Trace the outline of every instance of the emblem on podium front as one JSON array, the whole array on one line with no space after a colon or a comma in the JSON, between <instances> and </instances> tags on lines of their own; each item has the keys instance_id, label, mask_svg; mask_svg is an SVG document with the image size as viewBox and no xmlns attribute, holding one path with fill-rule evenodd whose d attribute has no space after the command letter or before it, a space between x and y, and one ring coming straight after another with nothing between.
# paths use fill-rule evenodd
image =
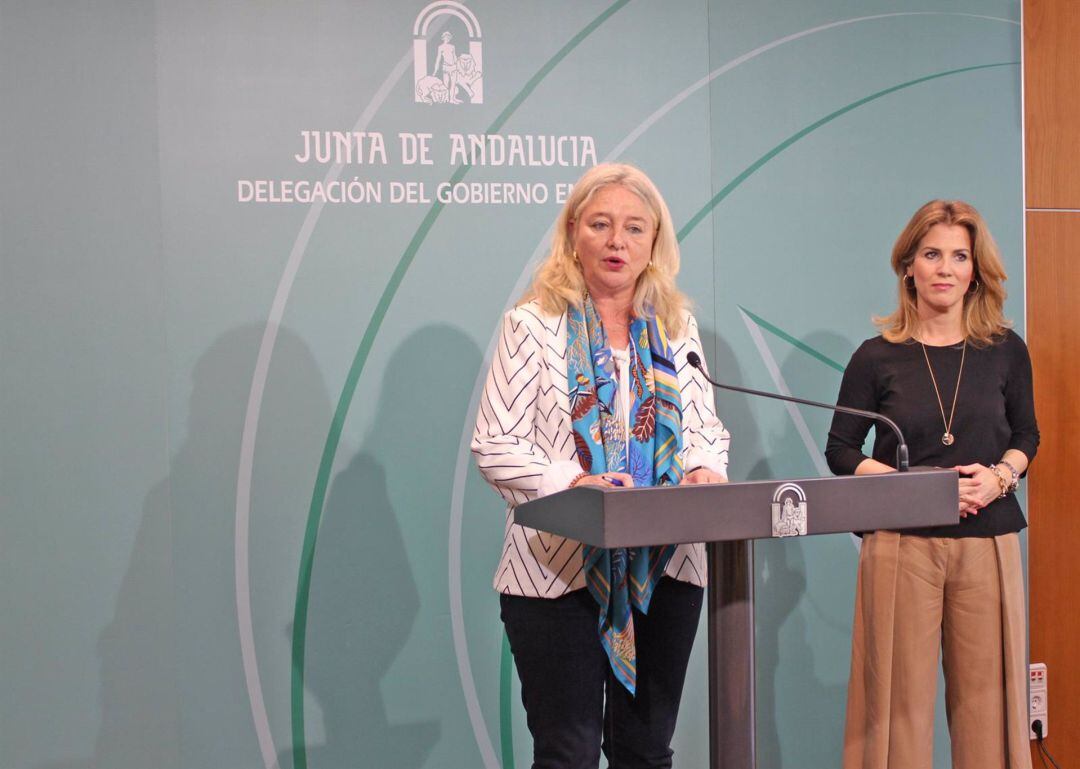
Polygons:
<instances>
[{"instance_id":1,"label":"emblem on podium front","mask_svg":"<svg viewBox=\"0 0 1080 769\"><path fill-rule=\"evenodd\" d=\"M802 536L807 535L807 505L805 492L799 485L792 483L784 483L775 490L771 507L772 511L772 536L777 537Z\"/></svg>"}]
</instances>

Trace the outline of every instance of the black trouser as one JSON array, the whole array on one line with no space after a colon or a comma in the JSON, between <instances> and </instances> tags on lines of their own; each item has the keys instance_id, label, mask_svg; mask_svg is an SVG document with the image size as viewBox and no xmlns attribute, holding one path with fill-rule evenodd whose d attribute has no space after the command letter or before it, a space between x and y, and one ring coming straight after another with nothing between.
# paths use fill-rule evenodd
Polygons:
<instances>
[{"instance_id":1,"label":"black trouser","mask_svg":"<svg viewBox=\"0 0 1080 769\"><path fill-rule=\"evenodd\" d=\"M699 621L704 589L665 577L657 584L647 615L633 611L637 656L637 693L635 698L613 676L598 636L599 607L585 588L553 600L501 595L501 613L521 683L522 698L534 744L533 769L597 769L601 747L611 769L665 769L672 766L671 738L674 733L688 662Z\"/></svg>"}]
</instances>

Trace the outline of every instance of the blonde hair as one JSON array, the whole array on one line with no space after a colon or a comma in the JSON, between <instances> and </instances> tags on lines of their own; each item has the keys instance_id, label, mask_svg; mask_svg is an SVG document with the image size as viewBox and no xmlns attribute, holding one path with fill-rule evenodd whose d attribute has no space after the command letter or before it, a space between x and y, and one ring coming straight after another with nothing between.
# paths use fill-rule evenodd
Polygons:
<instances>
[{"instance_id":1,"label":"blonde hair","mask_svg":"<svg viewBox=\"0 0 1080 769\"><path fill-rule=\"evenodd\" d=\"M656 186L640 169L627 164L605 163L592 167L578 180L557 219L550 253L537 269L531 286L521 301L536 300L546 313L561 314L571 306L582 307L586 286L580 264L575 258L569 230L571 222L577 221L582 211L599 189L616 184L638 195L651 211L656 229L650 265L639 277L633 299L632 311L637 317L645 317L650 310L663 323L670 337L680 337L685 328L685 313L690 301L677 287L675 281L680 265L679 247L669 210Z\"/></svg>"},{"instance_id":2,"label":"blonde hair","mask_svg":"<svg viewBox=\"0 0 1080 769\"><path fill-rule=\"evenodd\" d=\"M918 210L898 237L892 251L891 265L898 278L898 307L892 314L873 318L886 340L896 343L913 339L919 327L916 288L906 282L907 271L913 263L920 243L932 227L939 224L964 227L970 235L975 288L966 293L963 300L962 326L966 339L975 346L988 346L1011 325L1003 316L1003 306L1006 295L1004 284L1007 278L997 246L983 218L974 207L963 201L931 200Z\"/></svg>"}]
</instances>

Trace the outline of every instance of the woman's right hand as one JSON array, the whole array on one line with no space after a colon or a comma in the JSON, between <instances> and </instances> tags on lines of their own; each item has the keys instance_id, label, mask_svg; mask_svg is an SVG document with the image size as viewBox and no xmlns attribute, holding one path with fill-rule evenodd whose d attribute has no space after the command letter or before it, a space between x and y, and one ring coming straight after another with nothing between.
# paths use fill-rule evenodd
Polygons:
<instances>
[{"instance_id":1,"label":"woman's right hand","mask_svg":"<svg viewBox=\"0 0 1080 769\"><path fill-rule=\"evenodd\" d=\"M620 487L629 488L634 486L634 482L632 476L626 473L616 472L606 472L606 473L595 475L586 475L579 478L573 483L572 487L576 487L584 485L591 485L611 488L612 487Z\"/></svg>"}]
</instances>

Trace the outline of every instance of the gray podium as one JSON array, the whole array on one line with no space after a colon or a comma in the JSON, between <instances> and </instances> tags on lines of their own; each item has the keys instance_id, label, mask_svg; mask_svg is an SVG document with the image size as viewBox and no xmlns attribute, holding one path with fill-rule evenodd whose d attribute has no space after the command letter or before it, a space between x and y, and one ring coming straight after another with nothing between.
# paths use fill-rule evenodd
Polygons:
<instances>
[{"instance_id":1,"label":"gray podium","mask_svg":"<svg viewBox=\"0 0 1080 769\"><path fill-rule=\"evenodd\" d=\"M707 605L710 715L710 769L756 769L755 742L753 571L752 540L784 536L796 536L955 524L958 518L958 477L956 471L913 468L909 473L633 489L579 487L532 501L515 509L516 523L605 548L708 542L709 564Z\"/></svg>"}]
</instances>

